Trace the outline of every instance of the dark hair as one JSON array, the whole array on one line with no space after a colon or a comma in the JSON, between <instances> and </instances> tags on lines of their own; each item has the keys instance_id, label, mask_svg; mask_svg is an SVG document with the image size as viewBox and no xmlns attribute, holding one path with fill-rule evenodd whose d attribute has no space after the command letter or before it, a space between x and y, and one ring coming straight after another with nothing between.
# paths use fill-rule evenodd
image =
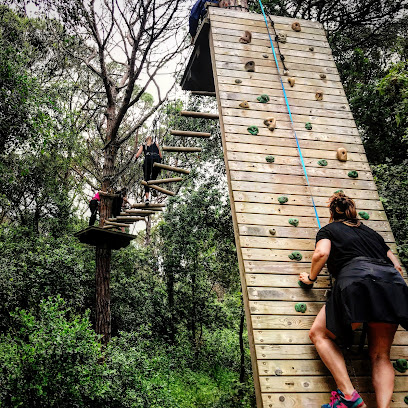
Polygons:
<instances>
[{"instance_id":1,"label":"dark hair","mask_svg":"<svg viewBox=\"0 0 408 408\"><path fill-rule=\"evenodd\" d=\"M357 212L355 204L353 200L342 192L337 192L331 196L329 200L330 218L330 222L344 222L349 225L356 226L360 225L360 222L357 218Z\"/></svg>"}]
</instances>

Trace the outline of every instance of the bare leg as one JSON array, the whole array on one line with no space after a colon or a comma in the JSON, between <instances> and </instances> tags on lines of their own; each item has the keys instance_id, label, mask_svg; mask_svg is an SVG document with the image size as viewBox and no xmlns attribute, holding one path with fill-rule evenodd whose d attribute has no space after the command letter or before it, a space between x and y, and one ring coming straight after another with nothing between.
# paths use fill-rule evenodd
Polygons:
<instances>
[{"instance_id":1,"label":"bare leg","mask_svg":"<svg viewBox=\"0 0 408 408\"><path fill-rule=\"evenodd\" d=\"M335 337L326 327L326 317L325 306L323 306L316 318L311 328L309 335L310 338L315 345L318 352L323 362L330 371L339 389L346 395L352 395L354 388L350 380L343 355L337 345L334 341Z\"/></svg>"},{"instance_id":2,"label":"bare leg","mask_svg":"<svg viewBox=\"0 0 408 408\"><path fill-rule=\"evenodd\" d=\"M396 324L380 323L368 323L368 334L369 352L372 368L372 380L376 396L377 408L389 408L394 388L394 379L395 375L394 370L390 361L390 351L394 336L398 326Z\"/></svg>"}]
</instances>

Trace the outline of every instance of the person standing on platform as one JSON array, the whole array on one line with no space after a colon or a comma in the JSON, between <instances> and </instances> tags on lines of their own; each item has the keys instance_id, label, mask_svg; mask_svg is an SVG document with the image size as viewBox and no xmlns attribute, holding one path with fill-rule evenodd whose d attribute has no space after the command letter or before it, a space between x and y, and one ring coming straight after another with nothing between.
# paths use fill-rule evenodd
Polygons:
<instances>
[{"instance_id":1,"label":"person standing on platform","mask_svg":"<svg viewBox=\"0 0 408 408\"><path fill-rule=\"evenodd\" d=\"M353 331L363 323L367 326L368 350L371 362L372 380L376 396L377 408L389 408L393 394L395 373L390 360L390 351L398 324L408 331L408 287L402 276L402 269L397 259L385 242L383 237L357 219L357 213L354 201L340 191L329 199L330 223L319 230L316 237L316 247L313 255L310 273L301 273L298 279L305 284L312 285L327 261L328 270L336 279L329 297L317 316L311 328L309 335L323 361L333 376L338 390L332 392L331 401L321 408L364 408L366 405L350 380L342 352L334 340L339 339L346 345L351 346Z\"/></svg>"},{"instance_id":2,"label":"person standing on platform","mask_svg":"<svg viewBox=\"0 0 408 408\"><path fill-rule=\"evenodd\" d=\"M148 136L145 141L145 143L141 145L135 157L136 161L140 155L144 152L145 159L143 165L144 175L144 179L147 183L150 180L156 180L160 170L158 167L154 167L154 163L161 163L162 155L158 143L154 142L151 136ZM149 186L145 185L145 204L148 205L150 201L149 200Z\"/></svg>"},{"instance_id":3,"label":"person standing on platform","mask_svg":"<svg viewBox=\"0 0 408 408\"><path fill-rule=\"evenodd\" d=\"M91 216L89 222L89 226L93 226L95 223L98 211L99 211L100 203L100 197L99 192L100 191L96 192L92 199L91 199L89 203L89 207L91 212Z\"/></svg>"}]
</instances>

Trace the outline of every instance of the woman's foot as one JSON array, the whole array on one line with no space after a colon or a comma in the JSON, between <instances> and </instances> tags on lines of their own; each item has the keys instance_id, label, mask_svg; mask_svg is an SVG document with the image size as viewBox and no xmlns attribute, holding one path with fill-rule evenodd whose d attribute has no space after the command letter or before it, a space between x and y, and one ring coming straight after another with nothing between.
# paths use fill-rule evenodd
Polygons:
<instances>
[{"instance_id":1,"label":"woman's foot","mask_svg":"<svg viewBox=\"0 0 408 408\"><path fill-rule=\"evenodd\" d=\"M339 390L336 391L332 391L331 396L330 402L321 406L321 408L365 408L367 407L360 395L355 390L351 396L348 395L346 396Z\"/></svg>"},{"instance_id":2,"label":"woman's foot","mask_svg":"<svg viewBox=\"0 0 408 408\"><path fill-rule=\"evenodd\" d=\"M148 203L150 203L148 198L145 198L145 202L144 200L146 206L150 204Z\"/></svg>"}]
</instances>

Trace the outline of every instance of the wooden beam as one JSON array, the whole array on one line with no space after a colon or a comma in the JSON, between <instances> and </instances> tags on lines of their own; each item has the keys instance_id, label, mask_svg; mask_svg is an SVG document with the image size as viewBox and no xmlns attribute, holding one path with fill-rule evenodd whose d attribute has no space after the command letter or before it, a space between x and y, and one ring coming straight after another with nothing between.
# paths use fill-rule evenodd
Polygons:
<instances>
[{"instance_id":1,"label":"wooden beam","mask_svg":"<svg viewBox=\"0 0 408 408\"><path fill-rule=\"evenodd\" d=\"M180 114L182 116L196 118L215 119L219 119L219 115L217 114L210 113L204 112L183 111L181 111Z\"/></svg>"},{"instance_id":2,"label":"wooden beam","mask_svg":"<svg viewBox=\"0 0 408 408\"><path fill-rule=\"evenodd\" d=\"M150 215L155 213L155 211L149 210L130 209L129 210L125 210L125 212L121 212L120 215L132 215L139 216L137 215L144 216Z\"/></svg>"},{"instance_id":3,"label":"wooden beam","mask_svg":"<svg viewBox=\"0 0 408 408\"><path fill-rule=\"evenodd\" d=\"M156 162L152 165L155 167L161 168L163 169L172 171L185 174L189 174L190 172L190 170L183 169L178 167L175 167L159 163Z\"/></svg>"},{"instance_id":4,"label":"wooden beam","mask_svg":"<svg viewBox=\"0 0 408 408\"><path fill-rule=\"evenodd\" d=\"M162 184L174 182L179 182L183 180L183 178L181 177L176 177L172 178L168 178L164 179L152 180L147 181L148 186L149 185L153 184L157 185L158 184Z\"/></svg>"},{"instance_id":5,"label":"wooden beam","mask_svg":"<svg viewBox=\"0 0 408 408\"><path fill-rule=\"evenodd\" d=\"M170 130L170 134L175 136L192 137L209 138L211 137L211 133L203 132L185 131L179 130Z\"/></svg>"},{"instance_id":6,"label":"wooden beam","mask_svg":"<svg viewBox=\"0 0 408 408\"><path fill-rule=\"evenodd\" d=\"M145 220L145 218L144 217L132 216L129 215L125 216L118 216L117 219L118 221L127 222L135 222Z\"/></svg>"},{"instance_id":7,"label":"wooden beam","mask_svg":"<svg viewBox=\"0 0 408 408\"><path fill-rule=\"evenodd\" d=\"M128 224L121 223L109 221L107 220L105 220L105 223L108 225L119 227L128 227Z\"/></svg>"},{"instance_id":8,"label":"wooden beam","mask_svg":"<svg viewBox=\"0 0 408 408\"><path fill-rule=\"evenodd\" d=\"M168 146L167 146L162 146L162 150L164 151L173 152L201 152L202 150L201 148L189 147Z\"/></svg>"},{"instance_id":9,"label":"wooden beam","mask_svg":"<svg viewBox=\"0 0 408 408\"><path fill-rule=\"evenodd\" d=\"M206 96L210 96L214 97L216 96L216 92L202 91L191 91L191 94L195 95Z\"/></svg>"},{"instance_id":10,"label":"wooden beam","mask_svg":"<svg viewBox=\"0 0 408 408\"><path fill-rule=\"evenodd\" d=\"M147 181L142 180L141 183L142 185L147 186L167 195L173 196L177 194L171 191L157 186L152 184L151 185L146 182Z\"/></svg>"},{"instance_id":11,"label":"wooden beam","mask_svg":"<svg viewBox=\"0 0 408 408\"><path fill-rule=\"evenodd\" d=\"M132 204L132 208L139 208L143 209L147 208L152 209L157 208L157 209L166 207L166 204L158 203L151 203L147 205L143 203L135 203L137 204Z\"/></svg>"}]
</instances>

